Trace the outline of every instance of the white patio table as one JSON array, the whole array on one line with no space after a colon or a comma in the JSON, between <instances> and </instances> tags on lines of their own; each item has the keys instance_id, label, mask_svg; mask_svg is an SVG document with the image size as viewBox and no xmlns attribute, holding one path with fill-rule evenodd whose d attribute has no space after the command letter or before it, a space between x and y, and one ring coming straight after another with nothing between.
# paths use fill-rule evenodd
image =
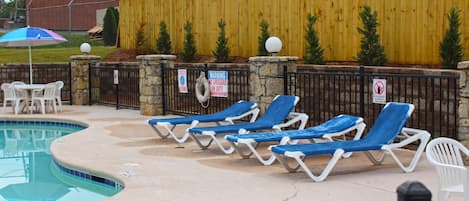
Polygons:
<instances>
[{"instance_id":1,"label":"white patio table","mask_svg":"<svg viewBox=\"0 0 469 201\"><path fill-rule=\"evenodd\" d=\"M32 113L31 103L28 102L32 99L33 91L36 90L41 90L45 88L46 84L25 84L23 85L14 85L15 89L18 90L24 90L28 92L28 99L29 99L27 104L29 103L29 111ZM16 109L21 109L26 105L24 105L18 108Z\"/></svg>"}]
</instances>

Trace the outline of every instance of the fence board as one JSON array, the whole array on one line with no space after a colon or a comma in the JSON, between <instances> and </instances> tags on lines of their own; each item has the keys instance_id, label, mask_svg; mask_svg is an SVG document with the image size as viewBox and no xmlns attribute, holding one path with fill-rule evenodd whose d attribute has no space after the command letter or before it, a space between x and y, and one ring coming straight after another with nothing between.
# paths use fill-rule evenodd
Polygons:
<instances>
[{"instance_id":1,"label":"fence board","mask_svg":"<svg viewBox=\"0 0 469 201\"><path fill-rule=\"evenodd\" d=\"M257 52L257 38L260 32L259 23L263 18L269 22L271 34L278 36L282 39L284 46L281 54L303 56L305 27L307 12L320 16L316 26L322 47L325 49L325 59L329 61L351 61L355 60L359 47L360 36L357 32L357 26L362 26L358 13L362 10L363 4L369 4L373 10L378 12L378 18L380 25L378 29L383 44L390 63L411 64L439 64L439 43L442 39L448 24L446 17L450 7L455 6L462 11L469 10L469 0L420 0L416 1L400 0L361 0L357 1L343 0L324 0L320 1L304 0L196 0L121 0L120 4L121 16L121 45L125 48L134 48L136 33L141 22L146 23L145 32L151 47L155 48L155 42L159 29L159 23L162 19L167 23L175 52L181 52L184 34L183 26L186 21L193 22L197 49L199 54L210 55L215 47L218 32L217 23L221 17L227 21L227 32L232 55L245 56L255 56ZM469 25L469 20L467 12L461 12L461 22L460 31L462 35L462 42L465 47L464 52L464 60L469 59Z\"/></svg>"}]
</instances>

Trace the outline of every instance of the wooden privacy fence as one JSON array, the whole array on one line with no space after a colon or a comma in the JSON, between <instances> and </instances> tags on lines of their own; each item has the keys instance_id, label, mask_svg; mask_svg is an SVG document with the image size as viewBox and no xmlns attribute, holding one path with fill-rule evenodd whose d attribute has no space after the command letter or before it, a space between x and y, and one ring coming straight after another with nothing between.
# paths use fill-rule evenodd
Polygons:
<instances>
[{"instance_id":1,"label":"wooden privacy fence","mask_svg":"<svg viewBox=\"0 0 469 201\"><path fill-rule=\"evenodd\" d=\"M461 41L465 47L463 60L469 60L469 13L463 11L469 11L469 0L320 0L208 0L120 0L120 40L123 48L135 48L135 37L141 23L145 23L145 32L149 45L154 48L158 34L160 21L165 21L168 27L175 52L180 52L183 47L183 39L184 35L183 26L186 21L192 22L198 54L211 55L216 43L218 32L217 22L222 18L227 22L226 28L232 55L249 57L257 54L257 38L260 33L259 23L263 18L269 22L271 35L278 36L283 42L282 55L295 55L302 56L305 43L304 39L307 13L310 12L320 17L316 25L321 45L325 49L324 58L329 61L354 61L359 50L360 36L357 31L357 27L362 26L359 14L365 4L370 5L373 11L377 11L379 23L379 32L389 63L410 64L436 64L440 63L439 54L439 44L448 25L447 14L451 7L459 8L461 21L460 32L462 36Z\"/></svg>"}]
</instances>

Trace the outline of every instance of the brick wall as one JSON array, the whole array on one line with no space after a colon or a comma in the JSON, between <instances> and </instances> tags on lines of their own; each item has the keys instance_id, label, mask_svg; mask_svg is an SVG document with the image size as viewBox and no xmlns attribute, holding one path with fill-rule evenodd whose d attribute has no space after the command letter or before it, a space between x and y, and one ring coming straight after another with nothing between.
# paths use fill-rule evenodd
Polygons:
<instances>
[{"instance_id":1,"label":"brick wall","mask_svg":"<svg viewBox=\"0 0 469 201\"><path fill-rule=\"evenodd\" d=\"M68 30L69 26L68 11L69 11L68 4L70 0L50 0L46 1L34 0L26 0L26 6L31 2L28 10L29 14L29 25L56 30ZM119 0L112 1L108 0L74 0L71 9L71 26L72 30L87 30L95 26L96 26L96 10L100 9L104 9L110 6L118 7L119 3Z\"/></svg>"}]
</instances>

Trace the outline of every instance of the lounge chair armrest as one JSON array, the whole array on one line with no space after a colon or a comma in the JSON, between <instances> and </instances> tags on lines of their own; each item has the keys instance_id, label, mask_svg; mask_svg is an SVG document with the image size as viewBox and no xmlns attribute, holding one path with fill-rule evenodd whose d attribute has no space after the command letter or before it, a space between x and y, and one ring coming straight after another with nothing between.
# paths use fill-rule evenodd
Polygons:
<instances>
[{"instance_id":1,"label":"lounge chair armrest","mask_svg":"<svg viewBox=\"0 0 469 201\"><path fill-rule=\"evenodd\" d=\"M289 120L287 122L280 124L274 126L273 129L276 130L281 130L281 128L287 127L296 123L299 121L301 122L299 128L297 129L302 130L306 125L307 121L309 117L307 114L303 113L291 112L288 117Z\"/></svg>"},{"instance_id":2,"label":"lounge chair armrest","mask_svg":"<svg viewBox=\"0 0 469 201\"><path fill-rule=\"evenodd\" d=\"M250 115L252 115L251 120L250 118L250 122L254 122L257 118L260 110L257 108L255 108L241 115L233 117L229 117L224 120L227 121L231 123L233 123L234 120L238 120Z\"/></svg>"},{"instance_id":3,"label":"lounge chair armrest","mask_svg":"<svg viewBox=\"0 0 469 201\"><path fill-rule=\"evenodd\" d=\"M387 147L392 149L393 148L397 148L405 146L410 144L415 141L420 140L424 143L426 144L430 138L431 136L429 132L425 130L410 128L403 128L401 132L407 137L407 138L403 140L398 143L394 143L389 145L384 145L383 148Z\"/></svg>"}]
</instances>

